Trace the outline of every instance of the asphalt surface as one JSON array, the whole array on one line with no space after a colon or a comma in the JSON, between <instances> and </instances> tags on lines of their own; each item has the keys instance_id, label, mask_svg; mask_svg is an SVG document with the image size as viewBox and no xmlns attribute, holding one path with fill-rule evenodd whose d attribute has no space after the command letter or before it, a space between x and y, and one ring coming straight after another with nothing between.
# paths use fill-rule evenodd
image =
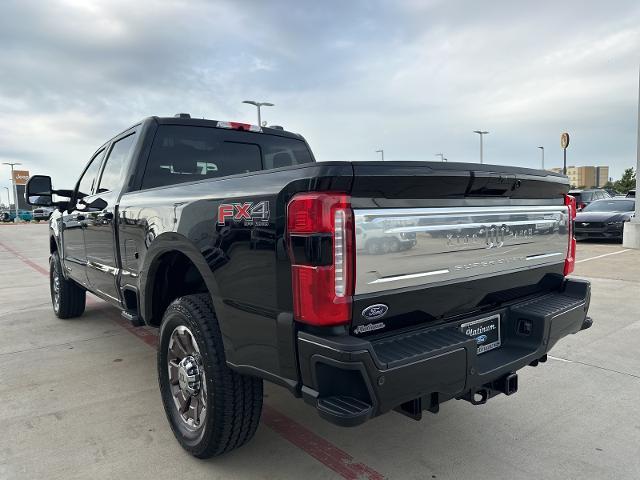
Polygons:
<instances>
[{"instance_id":1,"label":"asphalt surface","mask_svg":"<svg viewBox=\"0 0 640 480\"><path fill-rule=\"evenodd\" d=\"M590 313L595 322L592 328L559 342L546 365L521 370L518 394L496 397L482 407L455 400L442 405L439 415L426 414L420 423L392 412L354 429L342 429L322 421L314 410L278 387L266 385L264 416L255 438L248 445L222 458L203 461L188 456L174 439L165 418L156 381L156 360L153 331L129 328L119 318L117 310L92 297L82 318L63 321L53 315L49 296L47 227L43 225L0 225L0 479L136 479L301 478L306 480L335 478L452 479L638 479L640 473L640 251L623 249L620 244L579 243L576 276L592 280L593 292Z\"/></svg>"}]
</instances>

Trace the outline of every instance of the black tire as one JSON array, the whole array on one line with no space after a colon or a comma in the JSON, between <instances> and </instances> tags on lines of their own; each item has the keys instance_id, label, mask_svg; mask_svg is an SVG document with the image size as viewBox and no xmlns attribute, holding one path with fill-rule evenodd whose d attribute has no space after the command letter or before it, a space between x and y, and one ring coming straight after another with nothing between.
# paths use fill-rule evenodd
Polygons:
<instances>
[{"instance_id":1,"label":"black tire","mask_svg":"<svg viewBox=\"0 0 640 480\"><path fill-rule=\"evenodd\" d=\"M3 222L9 222L10 220L10 214L6 212L2 212L4 213L0 214L0 220Z\"/></svg>"},{"instance_id":2,"label":"black tire","mask_svg":"<svg viewBox=\"0 0 640 480\"><path fill-rule=\"evenodd\" d=\"M254 436L261 416L263 396L263 379L238 374L227 367L221 335L210 297L206 294L196 294L178 298L172 302L165 312L160 330L160 339L157 358L158 377L163 405L173 433L183 448L197 458L208 458L226 453L243 445ZM171 339L175 332L183 331L185 326L197 346L197 363L204 372L204 382L200 383L200 392L189 401L206 408L205 419L198 418L199 425L189 424L183 418L176 404L184 386L170 382L169 361L176 355L170 351ZM177 362L178 356L172 361Z\"/></svg>"},{"instance_id":3,"label":"black tire","mask_svg":"<svg viewBox=\"0 0 640 480\"><path fill-rule=\"evenodd\" d=\"M65 279L62 272L62 268L58 252L53 252L50 258L50 289L53 308L55 313L58 318L65 319L77 317L84 313L86 302L86 290L71 279ZM58 285L56 290L56 279Z\"/></svg>"}]
</instances>

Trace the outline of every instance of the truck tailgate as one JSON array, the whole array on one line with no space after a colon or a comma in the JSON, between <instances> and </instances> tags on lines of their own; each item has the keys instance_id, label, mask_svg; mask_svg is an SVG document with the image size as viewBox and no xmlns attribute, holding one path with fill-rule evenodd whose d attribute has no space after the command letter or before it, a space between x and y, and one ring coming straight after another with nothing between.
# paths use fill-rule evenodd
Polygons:
<instances>
[{"instance_id":1,"label":"truck tailgate","mask_svg":"<svg viewBox=\"0 0 640 480\"><path fill-rule=\"evenodd\" d=\"M351 193L354 212L356 257L353 326L371 321L363 311L377 301L388 306L385 328L432 320L436 320L494 307L504 300L553 289L562 281L563 264L568 251L569 213L563 201L568 189L567 178L548 172L529 169L469 164L446 164L427 162L354 163L354 179Z\"/></svg>"}]
</instances>

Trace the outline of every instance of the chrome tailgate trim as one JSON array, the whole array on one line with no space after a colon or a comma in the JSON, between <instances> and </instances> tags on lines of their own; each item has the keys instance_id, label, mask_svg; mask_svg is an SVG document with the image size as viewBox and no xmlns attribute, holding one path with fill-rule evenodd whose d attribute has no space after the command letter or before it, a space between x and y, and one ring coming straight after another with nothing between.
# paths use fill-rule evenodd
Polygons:
<instances>
[{"instance_id":1,"label":"chrome tailgate trim","mask_svg":"<svg viewBox=\"0 0 640 480\"><path fill-rule=\"evenodd\" d=\"M463 282L470 278L487 277L537 266L542 266L561 262L566 255L568 246L568 211L566 206L502 206L498 207L458 207L406 209L355 209L356 251L356 294L374 293L399 288L421 286L444 282Z\"/></svg>"}]
</instances>

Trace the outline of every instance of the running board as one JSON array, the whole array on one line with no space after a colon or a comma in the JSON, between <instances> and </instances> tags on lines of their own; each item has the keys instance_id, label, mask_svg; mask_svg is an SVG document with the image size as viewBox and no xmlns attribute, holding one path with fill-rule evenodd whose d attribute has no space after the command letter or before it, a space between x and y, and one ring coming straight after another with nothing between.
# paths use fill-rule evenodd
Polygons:
<instances>
[{"instance_id":1,"label":"running board","mask_svg":"<svg viewBox=\"0 0 640 480\"><path fill-rule=\"evenodd\" d=\"M122 311L121 312L121 316L132 324L132 326L137 327L144 326L144 321L135 313L124 310Z\"/></svg>"}]
</instances>

